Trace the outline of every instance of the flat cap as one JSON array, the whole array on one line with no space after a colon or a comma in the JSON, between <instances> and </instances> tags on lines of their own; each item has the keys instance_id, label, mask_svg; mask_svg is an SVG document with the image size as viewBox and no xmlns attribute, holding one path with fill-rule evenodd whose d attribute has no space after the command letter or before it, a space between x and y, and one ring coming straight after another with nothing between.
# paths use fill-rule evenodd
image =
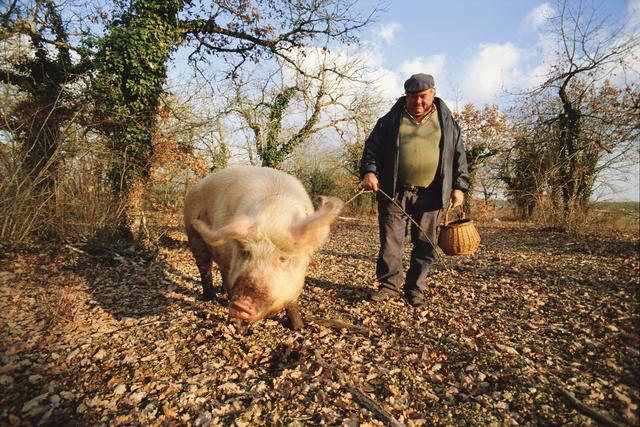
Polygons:
<instances>
[{"instance_id":1,"label":"flat cap","mask_svg":"<svg viewBox=\"0 0 640 427\"><path fill-rule=\"evenodd\" d=\"M405 92L411 93L416 92L420 92L435 87L433 75L420 73L412 75L409 79L405 81L404 86Z\"/></svg>"}]
</instances>

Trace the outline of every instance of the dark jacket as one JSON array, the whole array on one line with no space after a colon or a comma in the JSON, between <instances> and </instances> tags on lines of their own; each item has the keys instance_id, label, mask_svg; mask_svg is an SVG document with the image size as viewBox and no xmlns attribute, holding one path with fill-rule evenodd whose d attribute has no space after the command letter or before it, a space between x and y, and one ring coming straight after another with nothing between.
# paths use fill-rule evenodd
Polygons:
<instances>
[{"instance_id":1,"label":"dark jacket","mask_svg":"<svg viewBox=\"0 0 640 427\"><path fill-rule=\"evenodd\" d=\"M389 112L380 118L366 141L360 165L360 175L362 178L366 172L373 172L378 176L380 188L387 194L395 198L397 187L399 139L399 130L401 118L405 107L405 99L403 95L394 105ZM435 102L442 134L440 144L440 156L438 170L433 184L441 191L441 207L447 207L452 189L459 189L466 192L469 186L469 177L463 139L458 125L453 118L450 110L442 100L436 97Z\"/></svg>"}]
</instances>

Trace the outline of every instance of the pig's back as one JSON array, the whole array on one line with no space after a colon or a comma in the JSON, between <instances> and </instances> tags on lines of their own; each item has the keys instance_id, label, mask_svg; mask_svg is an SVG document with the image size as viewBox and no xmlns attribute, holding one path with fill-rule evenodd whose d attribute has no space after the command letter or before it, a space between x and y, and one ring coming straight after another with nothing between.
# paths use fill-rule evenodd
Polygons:
<instances>
[{"instance_id":1,"label":"pig's back","mask_svg":"<svg viewBox=\"0 0 640 427\"><path fill-rule=\"evenodd\" d=\"M300 181L284 172L267 167L245 166L233 166L203 178L188 194L185 204L185 220L189 221L195 218L207 219L211 226L216 226L222 224L232 217L238 215L252 215L263 207L266 200L275 197L285 197L300 205L307 212L312 212L313 208L309 197Z\"/></svg>"}]
</instances>

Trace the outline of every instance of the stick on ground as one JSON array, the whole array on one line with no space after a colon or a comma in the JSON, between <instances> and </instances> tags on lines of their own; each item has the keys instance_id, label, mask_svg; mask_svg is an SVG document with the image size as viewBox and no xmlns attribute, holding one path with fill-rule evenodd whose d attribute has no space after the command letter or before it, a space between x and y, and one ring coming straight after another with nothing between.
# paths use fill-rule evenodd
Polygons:
<instances>
[{"instance_id":1,"label":"stick on ground","mask_svg":"<svg viewBox=\"0 0 640 427\"><path fill-rule=\"evenodd\" d=\"M344 373L326 362L317 349L314 352L317 363L324 368L332 372L342 382L344 387L352 396L354 401L372 412L375 416L386 424L392 427L405 427L402 423L396 419L376 402L358 389L349 381Z\"/></svg>"},{"instance_id":2,"label":"stick on ground","mask_svg":"<svg viewBox=\"0 0 640 427\"><path fill-rule=\"evenodd\" d=\"M557 383L558 390L563 397L573 406L580 412L585 415L591 418L601 424L612 427L623 427L623 425L600 413L586 405L576 398L572 393L561 386Z\"/></svg>"}]
</instances>

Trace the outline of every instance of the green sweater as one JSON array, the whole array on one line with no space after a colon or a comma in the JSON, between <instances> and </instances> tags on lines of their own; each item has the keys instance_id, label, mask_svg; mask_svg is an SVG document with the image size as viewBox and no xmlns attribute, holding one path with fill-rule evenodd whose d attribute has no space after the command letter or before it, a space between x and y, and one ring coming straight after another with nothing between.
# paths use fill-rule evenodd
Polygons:
<instances>
[{"instance_id":1,"label":"green sweater","mask_svg":"<svg viewBox=\"0 0 640 427\"><path fill-rule=\"evenodd\" d=\"M437 112L435 109L418 125L405 109L401 120L399 132L399 148L398 183L426 187L433 181L437 171L439 159L439 145L441 137L441 131Z\"/></svg>"}]
</instances>

